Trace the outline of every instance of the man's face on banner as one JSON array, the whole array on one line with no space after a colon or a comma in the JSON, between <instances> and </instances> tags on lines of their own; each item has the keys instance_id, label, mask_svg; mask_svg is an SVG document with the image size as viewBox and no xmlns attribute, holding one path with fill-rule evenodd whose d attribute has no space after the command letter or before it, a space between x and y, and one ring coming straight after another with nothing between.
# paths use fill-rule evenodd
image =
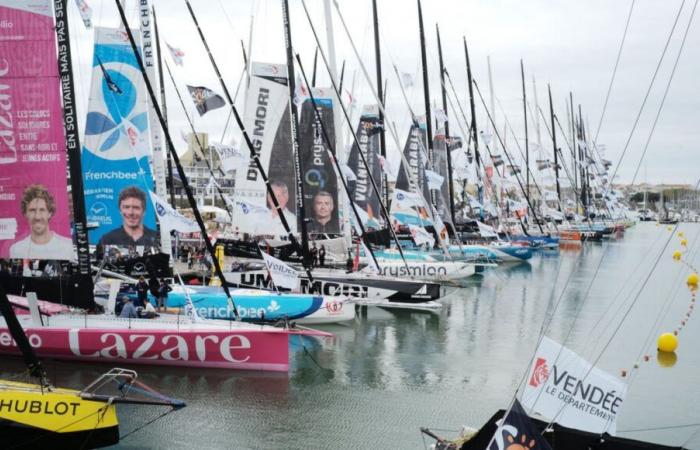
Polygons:
<instances>
[{"instance_id":1,"label":"man's face on banner","mask_svg":"<svg viewBox=\"0 0 700 450\"><path fill-rule=\"evenodd\" d=\"M285 208L289 200L289 196L288 189L281 186L277 186L273 185L272 189L281 209ZM268 193L268 205L270 209L274 209L274 204L270 195Z\"/></svg>"},{"instance_id":2,"label":"man's face on banner","mask_svg":"<svg viewBox=\"0 0 700 450\"><path fill-rule=\"evenodd\" d=\"M47 232L52 215L49 211L45 200L41 198L35 198L26 206L26 218L31 228L31 233L34 235L42 235Z\"/></svg>"},{"instance_id":3,"label":"man's face on banner","mask_svg":"<svg viewBox=\"0 0 700 450\"><path fill-rule=\"evenodd\" d=\"M128 197L123 199L119 206L123 221L124 226L128 228L138 228L142 223L145 211L142 203L140 199L132 197Z\"/></svg>"},{"instance_id":4,"label":"man's face on banner","mask_svg":"<svg viewBox=\"0 0 700 450\"><path fill-rule=\"evenodd\" d=\"M314 209L317 220L325 220L330 219L331 214L334 208L333 201L332 197L324 195L317 195L314 200Z\"/></svg>"}]
</instances>

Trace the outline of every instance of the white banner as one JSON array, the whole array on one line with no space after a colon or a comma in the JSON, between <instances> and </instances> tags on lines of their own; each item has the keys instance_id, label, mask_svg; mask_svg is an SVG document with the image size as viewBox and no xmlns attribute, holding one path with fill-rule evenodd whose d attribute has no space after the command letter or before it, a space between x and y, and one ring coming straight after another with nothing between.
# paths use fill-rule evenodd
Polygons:
<instances>
[{"instance_id":1,"label":"white banner","mask_svg":"<svg viewBox=\"0 0 700 450\"><path fill-rule=\"evenodd\" d=\"M594 433L607 433L614 435L616 431L616 419L627 390L627 385L612 375L595 367L573 352L545 336L536 353L533 364L528 373L527 383L522 396L522 403L524 407L532 410L564 426Z\"/></svg>"},{"instance_id":2,"label":"white banner","mask_svg":"<svg viewBox=\"0 0 700 450\"><path fill-rule=\"evenodd\" d=\"M298 288L299 284L298 274L295 269L294 269L282 261L274 257L269 255L265 252L261 251L264 260L273 282L278 287L282 287L294 290Z\"/></svg>"},{"instance_id":3,"label":"white banner","mask_svg":"<svg viewBox=\"0 0 700 450\"><path fill-rule=\"evenodd\" d=\"M477 221L479 232L482 237L494 237L498 238L498 235L494 229L494 228L486 224L479 221Z\"/></svg>"},{"instance_id":4,"label":"white banner","mask_svg":"<svg viewBox=\"0 0 700 450\"><path fill-rule=\"evenodd\" d=\"M426 176L429 189L434 190L439 190L444 182L444 177L438 173L431 170L425 169L425 176Z\"/></svg>"},{"instance_id":5,"label":"white banner","mask_svg":"<svg viewBox=\"0 0 700 450\"><path fill-rule=\"evenodd\" d=\"M197 232L201 230L196 222L187 218L175 210L153 192L149 191L150 197L153 204L156 215L161 227L168 231L173 230L184 233Z\"/></svg>"},{"instance_id":6,"label":"white banner","mask_svg":"<svg viewBox=\"0 0 700 450\"><path fill-rule=\"evenodd\" d=\"M398 189L394 189L393 194L393 200L397 203L402 207L423 206L423 200L420 194L405 191Z\"/></svg>"},{"instance_id":7,"label":"white banner","mask_svg":"<svg viewBox=\"0 0 700 450\"><path fill-rule=\"evenodd\" d=\"M230 145L215 143L210 146L215 149L220 158L222 169L226 172L237 170L247 169L250 162L250 158L248 152Z\"/></svg>"},{"instance_id":8,"label":"white banner","mask_svg":"<svg viewBox=\"0 0 700 450\"><path fill-rule=\"evenodd\" d=\"M421 245L425 243L429 244L430 247L433 247L435 243L435 240L432 234L425 230L424 228L409 224L408 226L410 230L413 239L416 245Z\"/></svg>"}]
</instances>

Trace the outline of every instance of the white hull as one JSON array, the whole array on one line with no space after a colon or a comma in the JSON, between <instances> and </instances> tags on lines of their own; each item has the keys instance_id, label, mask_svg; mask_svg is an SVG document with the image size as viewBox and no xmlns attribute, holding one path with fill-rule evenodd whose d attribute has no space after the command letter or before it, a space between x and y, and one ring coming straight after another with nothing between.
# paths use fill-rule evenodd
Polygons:
<instances>
[{"instance_id":1,"label":"white hull","mask_svg":"<svg viewBox=\"0 0 700 450\"><path fill-rule=\"evenodd\" d=\"M423 280L435 282L455 282L471 276L475 274L475 265L471 263L446 261L407 261L405 265L403 261L389 260L380 260L379 263L381 267L380 274L384 276ZM371 268L364 268L363 273L371 273Z\"/></svg>"}]
</instances>

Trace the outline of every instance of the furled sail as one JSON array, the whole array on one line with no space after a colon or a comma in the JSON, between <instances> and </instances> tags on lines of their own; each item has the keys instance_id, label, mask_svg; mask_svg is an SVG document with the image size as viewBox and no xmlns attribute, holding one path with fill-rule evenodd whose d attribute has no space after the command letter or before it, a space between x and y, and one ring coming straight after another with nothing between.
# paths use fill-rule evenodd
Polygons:
<instances>
[{"instance_id":1,"label":"furled sail","mask_svg":"<svg viewBox=\"0 0 700 450\"><path fill-rule=\"evenodd\" d=\"M355 176L355 180L351 182L348 176L351 197L353 202L368 215L368 223L376 228L380 214L380 201L372 187L370 176L374 179L381 190L381 184L382 170L380 162L380 126L377 105L364 106L356 134L360 147L355 143L351 148L348 160L348 166ZM360 154L360 150L364 155L367 163L367 167L363 164Z\"/></svg>"}]
</instances>

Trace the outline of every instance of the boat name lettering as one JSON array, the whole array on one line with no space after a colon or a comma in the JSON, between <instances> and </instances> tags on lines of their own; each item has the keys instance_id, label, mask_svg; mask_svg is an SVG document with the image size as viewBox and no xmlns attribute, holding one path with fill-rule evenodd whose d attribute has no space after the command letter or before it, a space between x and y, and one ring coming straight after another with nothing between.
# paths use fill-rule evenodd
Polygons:
<instances>
[{"instance_id":1,"label":"boat name lettering","mask_svg":"<svg viewBox=\"0 0 700 450\"><path fill-rule=\"evenodd\" d=\"M255 112L254 126L251 138L254 152L259 155L262 144L265 131L270 91L266 88L262 87L258 90L257 99L257 106ZM246 179L250 181L256 181L258 176L257 166L255 162L255 158L251 158L247 170Z\"/></svg>"},{"instance_id":2,"label":"boat name lettering","mask_svg":"<svg viewBox=\"0 0 700 450\"><path fill-rule=\"evenodd\" d=\"M600 405L602 409L608 411L613 414L616 414L618 408L622 402L622 398L614 391L606 392L601 388L590 383L585 383L566 371L559 373L556 363L553 367L553 381L554 387L560 388L559 398L568 402L577 401L576 397L592 405ZM550 392L553 396L556 392ZM571 398L564 399L563 396Z\"/></svg>"},{"instance_id":3,"label":"boat name lettering","mask_svg":"<svg viewBox=\"0 0 700 450\"><path fill-rule=\"evenodd\" d=\"M5 145L11 151L16 154L16 145L13 126L12 103L12 98L9 91L10 85L8 84L0 83L0 138ZM0 77L3 77L7 75L9 71L9 63L6 58L1 59L2 65L0 65Z\"/></svg>"},{"instance_id":4,"label":"boat name lettering","mask_svg":"<svg viewBox=\"0 0 700 450\"><path fill-rule=\"evenodd\" d=\"M9 332L0 332L0 346L7 347L16 347L17 345ZM30 344L33 348L38 348L42 346L42 340L40 336L35 334L28 334L27 337Z\"/></svg>"},{"instance_id":5,"label":"boat name lettering","mask_svg":"<svg viewBox=\"0 0 700 450\"><path fill-rule=\"evenodd\" d=\"M421 266L409 266L407 271L406 266L385 266L381 267L381 275L400 276L437 276L441 275L446 276L448 270L444 267L440 267L420 265Z\"/></svg>"},{"instance_id":6,"label":"boat name lettering","mask_svg":"<svg viewBox=\"0 0 700 450\"><path fill-rule=\"evenodd\" d=\"M21 413L54 415L65 415L69 413L72 416L76 416L80 403L76 402L66 402L62 401L54 403L49 401L33 400L5 399L0 399L0 412L6 409L8 413L14 412Z\"/></svg>"}]
</instances>

